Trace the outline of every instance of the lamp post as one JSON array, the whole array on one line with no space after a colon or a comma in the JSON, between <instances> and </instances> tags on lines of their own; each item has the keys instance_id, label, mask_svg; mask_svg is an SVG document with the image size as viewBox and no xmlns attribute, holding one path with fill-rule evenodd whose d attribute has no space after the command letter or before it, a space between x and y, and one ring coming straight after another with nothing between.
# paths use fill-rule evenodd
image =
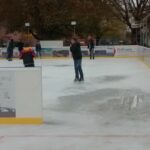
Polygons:
<instances>
[{"instance_id":1,"label":"lamp post","mask_svg":"<svg viewBox=\"0 0 150 150\"><path fill-rule=\"evenodd\" d=\"M73 27L74 32L73 30L73 32L75 37L76 33L76 28L77 22L76 21L72 21L71 24Z\"/></svg>"},{"instance_id":2,"label":"lamp post","mask_svg":"<svg viewBox=\"0 0 150 150\"><path fill-rule=\"evenodd\" d=\"M27 27L27 39L29 43L29 39L30 29L30 24L31 23L27 22L25 23L25 27Z\"/></svg>"}]
</instances>

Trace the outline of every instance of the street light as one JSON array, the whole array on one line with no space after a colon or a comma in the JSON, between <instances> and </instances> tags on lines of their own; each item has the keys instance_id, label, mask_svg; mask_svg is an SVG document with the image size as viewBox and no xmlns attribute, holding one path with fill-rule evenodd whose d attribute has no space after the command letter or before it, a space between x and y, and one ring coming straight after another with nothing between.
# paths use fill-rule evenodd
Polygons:
<instances>
[{"instance_id":1,"label":"street light","mask_svg":"<svg viewBox=\"0 0 150 150\"><path fill-rule=\"evenodd\" d=\"M31 23L27 22L25 23L25 27L27 27L27 37L29 43L29 39L30 29L30 24Z\"/></svg>"},{"instance_id":2,"label":"street light","mask_svg":"<svg viewBox=\"0 0 150 150\"><path fill-rule=\"evenodd\" d=\"M74 37L76 34L76 28L77 22L76 21L72 21L71 24L74 28Z\"/></svg>"}]
</instances>

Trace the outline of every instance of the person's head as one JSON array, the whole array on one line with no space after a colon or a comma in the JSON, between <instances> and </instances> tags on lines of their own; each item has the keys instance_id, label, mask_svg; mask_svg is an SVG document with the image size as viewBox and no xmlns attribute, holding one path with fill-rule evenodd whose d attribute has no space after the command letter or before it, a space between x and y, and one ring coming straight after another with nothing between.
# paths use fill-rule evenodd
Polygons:
<instances>
[{"instance_id":1,"label":"person's head","mask_svg":"<svg viewBox=\"0 0 150 150\"><path fill-rule=\"evenodd\" d=\"M19 42L22 43L23 43L23 39L20 39Z\"/></svg>"},{"instance_id":2,"label":"person's head","mask_svg":"<svg viewBox=\"0 0 150 150\"><path fill-rule=\"evenodd\" d=\"M71 44L77 43L78 41L79 40L75 37L74 36L71 40Z\"/></svg>"},{"instance_id":3,"label":"person's head","mask_svg":"<svg viewBox=\"0 0 150 150\"><path fill-rule=\"evenodd\" d=\"M91 36L90 34L88 37L88 40L92 40L93 38L92 34Z\"/></svg>"},{"instance_id":4,"label":"person's head","mask_svg":"<svg viewBox=\"0 0 150 150\"><path fill-rule=\"evenodd\" d=\"M11 37L10 42L14 42L14 41Z\"/></svg>"},{"instance_id":5,"label":"person's head","mask_svg":"<svg viewBox=\"0 0 150 150\"><path fill-rule=\"evenodd\" d=\"M41 42L38 40L35 42L38 44Z\"/></svg>"},{"instance_id":6,"label":"person's head","mask_svg":"<svg viewBox=\"0 0 150 150\"><path fill-rule=\"evenodd\" d=\"M24 42L24 47L31 47L31 46L27 41L25 44Z\"/></svg>"}]
</instances>

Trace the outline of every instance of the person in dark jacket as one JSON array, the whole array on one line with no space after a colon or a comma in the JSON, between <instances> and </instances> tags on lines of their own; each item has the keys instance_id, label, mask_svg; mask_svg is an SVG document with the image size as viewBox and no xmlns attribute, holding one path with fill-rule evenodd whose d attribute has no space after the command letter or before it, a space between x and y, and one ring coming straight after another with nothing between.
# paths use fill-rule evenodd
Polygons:
<instances>
[{"instance_id":1,"label":"person in dark jacket","mask_svg":"<svg viewBox=\"0 0 150 150\"><path fill-rule=\"evenodd\" d=\"M19 41L18 44L18 49L20 53L21 53L24 47L24 43L21 41Z\"/></svg>"},{"instance_id":2,"label":"person in dark jacket","mask_svg":"<svg viewBox=\"0 0 150 150\"><path fill-rule=\"evenodd\" d=\"M71 51L74 62L75 74L75 80L74 80L75 82L79 81L81 81L79 82L84 81L84 77L82 67L82 55L81 46L77 39L78 38L73 38L71 41L70 51Z\"/></svg>"},{"instance_id":3,"label":"person in dark jacket","mask_svg":"<svg viewBox=\"0 0 150 150\"><path fill-rule=\"evenodd\" d=\"M41 54L42 48L40 42L41 41L37 41L35 48L36 46L36 53L37 57L42 57L42 52Z\"/></svg>"},{"instance_id":4,"label":"person in dark jacket","mask_svg":"<svg viewBox=\"0 0 150 150\"><path fill-rule=\"evenodd\" d=\"M32 48L28 47L26 48L24 48L20 55L20 59L23 59L24 66L27 67L34 67L35 65L34 64L34 60L35 54Z\"/></svg>"},{"instance_id":5,"label":"person in dark jacket","mask_svg":"<svg viewBox=\"0 0 150 150\"><path fill-rule=\"evenodd\" d=\"M89 36L88 39L88 47L90 54L90 59L95 59L95 52L94 47L95 49L95 44L93 39L92 36Z\"/></svg>"},{"instance_id":6,"label":"person in dark jacket","mask_svg":"<svg viewBox=\"0 0 150 150\"><path fill-rule=\"evenodd\" d=\"M13 55L13 51L15 46L14 41L15 40L11 39L8 45L7 50L7 57L8 61L12 61Z\"/></svg>"}]
</instances>

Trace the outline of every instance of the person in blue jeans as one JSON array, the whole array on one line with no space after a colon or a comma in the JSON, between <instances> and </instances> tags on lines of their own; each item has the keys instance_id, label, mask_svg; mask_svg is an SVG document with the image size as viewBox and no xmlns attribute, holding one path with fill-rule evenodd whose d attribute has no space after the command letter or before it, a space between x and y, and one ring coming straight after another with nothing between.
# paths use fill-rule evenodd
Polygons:
<instances>
[{"instance_id":1,"label":"person in blue jeans","mask_svg":"<svg viewBox=\"0 0 150 150\"><path fill-rule=\"evenodd\" d=\"M75 74L75 80L74 80L75 82L79 81L81 81L79 82L84 81L84 76L82 68L82 54L81 47L80 43L79 43L77 38L72 38L71 42L70 51L71 51L74 62Z\"/></svg>"}]
</instances>

